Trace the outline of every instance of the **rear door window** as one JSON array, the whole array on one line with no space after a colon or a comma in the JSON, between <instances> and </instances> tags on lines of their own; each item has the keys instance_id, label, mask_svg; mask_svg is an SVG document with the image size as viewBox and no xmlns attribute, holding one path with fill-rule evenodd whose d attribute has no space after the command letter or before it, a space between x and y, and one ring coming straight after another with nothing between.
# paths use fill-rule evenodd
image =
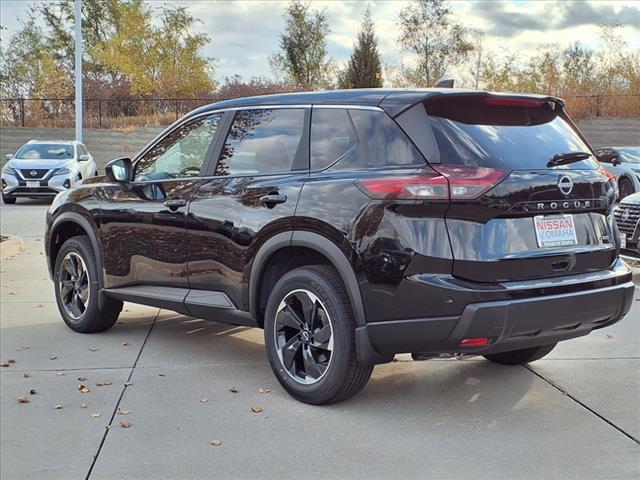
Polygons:
<instances>
[{"instance_id":1,"label":"rear door window","mask_svg":"<svg viewBox=\"0 0 640 480\"><path fill-rule=\"evenodd\" d=\"M305 110L299 107L298 109L257 109L238 111L235 116L223 147L216 169L216 175L250 175L289 172L293 170L308 169L308 161L304 151L303 138Z\"/></svg>"},{"instance_id":2,"label":"rear door window","mask_svg":"<svg viewBox=\"0 0 640 480\"><path fill-rule=\"evenodd\" d=\"M487 99L483 98L452 98L431 102L425 105L440 154L440 161L444 164L486 167L507 170L546 169L548 160L555 155L573 152L590 152L589 148L567 121L559 115L545 102L515 105L487 103ZM583 160L553 168L582 169L594 169L599 166L594 158Z\"/></svg>"},{"instance_id":3,"label":"rear door window","mask_svg":"<svg viewBox=\"0 0 640 480\"><path fill-rule=\"evenodd\" d=\"M312 115L311 130L311 144L310 148L311 164L311 170L320 170L327 167L342 157L358 144L358 138L348 113L346 109L341 109L314 107Z\"/></svg>"}]
</instances>

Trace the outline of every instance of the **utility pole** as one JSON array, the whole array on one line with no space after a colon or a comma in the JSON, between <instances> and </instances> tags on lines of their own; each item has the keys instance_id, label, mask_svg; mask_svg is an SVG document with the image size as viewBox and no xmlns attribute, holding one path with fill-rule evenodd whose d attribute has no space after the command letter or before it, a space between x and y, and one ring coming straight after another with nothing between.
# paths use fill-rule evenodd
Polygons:
<instances>
[{"instance_id":1,"label":"utility pole","mask_svg":"<svg viewBox=\"0 0 640 480\"><path fill-rule=\"evenodd\" d=\"M83 103L82 98L82 57L83 51L81 25L81 12L82 0L75 0L75 134L76 140L82 142L83 111L82 107Z\"/></svg>"}]
</instances>

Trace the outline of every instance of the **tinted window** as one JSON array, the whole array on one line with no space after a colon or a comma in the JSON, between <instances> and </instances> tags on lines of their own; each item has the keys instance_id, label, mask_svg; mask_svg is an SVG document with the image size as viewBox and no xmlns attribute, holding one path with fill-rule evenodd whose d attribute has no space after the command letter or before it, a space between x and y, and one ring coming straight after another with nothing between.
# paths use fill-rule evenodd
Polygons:
<instances>
[{"instance_id":1,"label":"tinted window","mask_svg":"<svg viewBox=\"0 0 640 480\"><path fill-rule=\"evenodd\" d=\"M358 135L361 140L355 152L336 165L337 169L352 168L370 168L390 166L425 165L425 160L398 125L384 112L353 109L349 111Z\"/></svg>"},{"instance_id":2,"label":"tinted window","mask_svg":"<svg viewBox=\"0 0 640 480\"><path fill-rule=\"evenodd\" d=\"M35 160L44 159L70 159L74 158L74 147L70 144L26 144L16 153L15 158L22 159L31 159Z\"/></svg>"},{"instance_id":3,"label":"tinted window","mask_svg":"<svg viewBox=\"0 0 640 480\"><path fill-rule=\"evenodd\" d=\"M301 138L303 133L305 109L258 109L237 112L226 140L216 170L216 175L239 175L287 172L307 167L301 147Z\"/></svg>"},{"instance_id":4,"label":"tinted window","mask_svg":"<svg viewBox=\"0 0 640 480\"><path fill-rule=\"evenodd\" d=\"M590 152L589 148L580 138L568 122L558 115L545 103L540 106L525 107L521 106L488 105L481 99L466 99L460 100L448 99L438 103L425 105L428 113L440 154L440 161L444 164L448 164L489 167L508 170L535 169L546 169L546 162L556 154L581 151ZM554 168L586 169L597 168L597 163L593 158Z\"/></svg>"},{"instance_id":5,"label":"tinted window","mask_svg":"<svg viewBox=\"0 0 640 480\"><path fill-rule=\"evenodd\" d=\"M312 116L310 156L311 156L311 170L317 170L325 168L337 160L350 150L358 143L358 139L351 121L346 110L340 109L332 109L314 108Z\"/></svg>"},{"instance_id":6,"label":"tinted window","mask_svg":"<svg viewBox=\"0 0 640 480\"><path fill-rule=\"evenodd\" d=\"M135 181L157 180L198 176L219 122L220 114L214 114L210 116L192 121L170 133L161 140L136 162Z\"/></svg>"}]
</instances>

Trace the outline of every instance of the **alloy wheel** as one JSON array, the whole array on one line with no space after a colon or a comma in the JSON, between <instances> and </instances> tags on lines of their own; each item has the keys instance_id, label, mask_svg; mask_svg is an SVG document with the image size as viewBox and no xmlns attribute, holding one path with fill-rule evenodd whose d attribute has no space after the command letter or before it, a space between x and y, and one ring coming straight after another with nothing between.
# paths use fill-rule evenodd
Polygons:
<instances>
[{"instance_id":1,"label":"alloy wheel","mask_svg":"<svg viewBox=\"0 0 640 480\"><path fill-rule=\"evenodd\" d=\"M67 314L72 320L79 320L87 309L90 295L89 280L88 270L84 261L81 256L73 252L69 252L64 258L60 266L59 281L59 286L60 298Z\"/></svg>"},{"instance_id":2,"label":"alloy wheel","mask_svg":"<svg viewBox=\"0 0 640 480\"><path fill-rule=\"evenodd\" d=\"M332 359L333 343L333 332L331 320L324 304L316 295L306 289L298 289L288 293L280 303L276 313L274 333L274 337L278 357L287 374L297 382L304 384L312 384L318 382L327 372Z\"/></svg>"}]
</instances>

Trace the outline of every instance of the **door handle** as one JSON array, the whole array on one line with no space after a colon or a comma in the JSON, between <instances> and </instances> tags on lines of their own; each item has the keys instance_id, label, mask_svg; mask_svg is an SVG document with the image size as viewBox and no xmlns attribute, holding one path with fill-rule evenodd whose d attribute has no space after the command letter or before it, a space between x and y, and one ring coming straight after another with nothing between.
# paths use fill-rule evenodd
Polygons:
<instances>
[{"instance_id":1,"label":"door handle","mask_svg":"<svg viewBox=\"0 0 640 480\"><path fill-rule=\"evenodd\" d=\"M259 201L269 207L273 207L277 204L281 204L287 202L287 196L283 194L270 194L259 197Z\"/></svg>"},{"instance_id":2,"label":"door handle","mask_svg":"<svg viewBox=\"0 0 640 480\"><path fill-rule=\"evenodd\" d=\"M175 211L182 207L183 207L187 205L187 201L185 199L181 198L174 198L168 200L164 202L164 205L170 209L171 211Z\"/></svg>"}]
</instances>

